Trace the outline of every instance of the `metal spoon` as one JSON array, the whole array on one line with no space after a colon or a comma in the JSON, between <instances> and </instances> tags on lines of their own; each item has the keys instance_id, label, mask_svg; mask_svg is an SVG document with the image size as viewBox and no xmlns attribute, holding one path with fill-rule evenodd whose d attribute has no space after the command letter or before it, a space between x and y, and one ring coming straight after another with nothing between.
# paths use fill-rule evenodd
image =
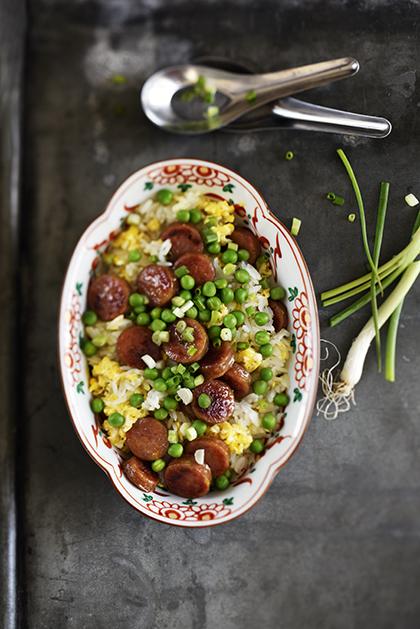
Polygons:
<instances>
[{"instance_id":1,"label":"metal spoon","mask_svg":"<svg viewBox=\"0 0 420 629\"><path fill-rule=\"evenodd\" d=\"M252 75L244 75L192 64L167 68L151 76L144 84L141 94L142 106L149 119L157 125L173 132L193 134L213 131L231 123L246 113L278 98L325 84L355 74L359 68L358 62L352 58L342 58L272 73ZM204 107L184 115L179 110L180 100L176 100L176 95L195 84L200 76L204 76L208 85L216 91L215 103L220 110L216 116L206 117ZM251 90L254 97L252 103L247 100L246 96Z\"/></svg>"}]
</instances>

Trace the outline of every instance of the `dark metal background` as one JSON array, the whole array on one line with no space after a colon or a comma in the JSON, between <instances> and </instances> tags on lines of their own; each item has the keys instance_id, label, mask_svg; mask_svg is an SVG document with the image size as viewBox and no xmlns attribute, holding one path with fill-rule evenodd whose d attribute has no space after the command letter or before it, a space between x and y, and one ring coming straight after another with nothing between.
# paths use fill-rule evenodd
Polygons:
<instances>
[{"instance_id":1,"label":"dark metal background","mask_svg":"<svg viewBox=\"0 0 420 629\"><path fill-rule=\"evenodd\" d=\"M115 493L104 474L88 458L71 428L59 384L56 359L57 305L66 265L80 234L104 206L116 185L134 170L157 159L191 155L220 162L251 179L287 226L294 215L303 219L299 240L319 291L360 273L361 248L358 224L348 224L346 214L354 209L353 196L334 150L342 144L350 156L364 191L371 230L380 178L393 182L384 246L384 259L406 243L416 213L402 201L408 190L420 195L419 166L419 2L342 1L160 0L32 0L29 4L29 35L26 57L24 122L23 186L19 186L19 79L24 15L20 3L3 0L0 6L1 52L1 304L0 391L1 539L2 545L1 602L5 628L14 627L15 584L14 530L14 460L18 469L21 626L35 629L224 628L351 629L355 627L413 629L420 626L420 552L419 291L417 287L404 306L399 339L397 384L387 384L375 371L374 353L369 356L364 377L357 390L357 406L345 417L332 424L315 417L297 454L280 474L262 501L244 517L224 526L196 531L161 525L140 516ZM308 95L315 102L389 117L395 126L390 138L379 141L287 132L234 136L220 133L194 139L168 135L149 124L139 109L139 86L154 69L204 54L223 55L268 70L353 54L362 63L359 76ZM367 316L364 312L331 332L326 325L326 314L321 312L322 336L336 342L344 352ZM345 210L329 205L323 197L330 189L343 194L348 202ZM21 190L21 248L16 264L16 210ZM16 298L15 262L20 273L22 307ZM13 328L22 312L21 349ZM291 163L282 158L289 148L297 155ZM111 77L123 74L127 82L116 86Z\"/></svg>"}]
</instances>

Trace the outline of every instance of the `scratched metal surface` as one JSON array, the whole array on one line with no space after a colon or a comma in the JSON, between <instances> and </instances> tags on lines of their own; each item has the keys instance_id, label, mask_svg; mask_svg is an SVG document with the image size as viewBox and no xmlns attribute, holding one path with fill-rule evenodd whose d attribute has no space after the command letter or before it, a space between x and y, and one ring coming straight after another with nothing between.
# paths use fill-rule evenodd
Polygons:
<instances>
[{"instance_id":1,"label":"scratched metal surface","mask_svg":"<svg viewBox=\"0 0 420 629\"><path fill-rule=\"evenodd\" d=\"M114 492L106 477L87 456L72 430L60 389L56 360L57 305L66 264L81 232L101 211L115 186L134 170L152 161L174 156L196 156L220 162L240 172L262 191L272 208L288 226L295 215L303 221L299 240L319 291L359 274L361 250L358 224L350 225L344 217L354 206L349 186L334 151L342 143L352 160L366 196L370 228L381 177L393 182L384 248L386 258L405 244L415 215L402 201L408 190L420 194L418 173L420 88L416 81L420 58L418 42L420 2L237 1L88 1L32 0L31 4L26 93L22 269L24 308L24 344L19 382L24 402L22 478L21 488L25 542L21 548L24 569L21 626L33 628L160 628L316 627L342 629L362 627L415 629L420 624L420 549L419 520L420 514L419 289L405 303L399 337L398 382L390 386L376 373L373 353L368 359L365 376L357 390L357 406L344 418L330 424L315 417L298 452L279 475L262 501L245 516L228 525L199 531L179 529L149 521L135 512ZM391 137L380 142L316 134L284 132L237 136L218 134L197 138L172 137L150 125L138 109L138 88L155 68L211 53L252 62L267 70L350 54L361 60L359 76L309 95L319 103L390 117L395 127ZM326 327L326 314L321 312L322 334L345 350L367 315L363 312L333 332ZM333 188L350 200L345 211L326 204L322 195ZM127 83L116 86L111 79L114 74L124 74ZM297 155L291 163L282 158L289 148Z\"/></svg>"}]
</instances>

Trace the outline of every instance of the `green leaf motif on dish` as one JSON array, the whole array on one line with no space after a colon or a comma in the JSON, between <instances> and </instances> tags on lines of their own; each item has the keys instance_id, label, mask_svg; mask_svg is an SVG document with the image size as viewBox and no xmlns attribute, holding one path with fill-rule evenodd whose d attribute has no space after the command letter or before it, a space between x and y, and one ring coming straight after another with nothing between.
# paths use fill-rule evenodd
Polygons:
<instances>
[{"instance_id":1,"label":"green leaf motif on dish","mask_svg":"<svg viewBox=\"0 0 420 629\"><path fill-rule=\"evenodd\" d=\"M223 499L223 504L227 506L229 505L233 505L234 498L232 497L228 498Z\"/></svg>"},{"instance_id":2,"label":"green leaf motif on dish","mask_svg":"<svg viewBox=\"0 0 420 629\"><path fill-rule=\"evenodd\" d=\"M223 187L223 191L226 192L232 193L233 192L234 184L227 184Z\"/></svg>"},{"instance_id":3,"label":"green leaf motif on dish","mask_svg":"<svg viewBox=\"0 0 420 629\"><path fill-rule=\"evenodd\" d=\"M297 287L295 286L294 288L290 287L288 288L289 294L288 301L291 302L298 296L299 291Z\"/></svg>"},{"instance_id":4,"label":"green leaf motif on dish","mask_svg":"<svg viewBox=\"0 0 420 629\"><path fill-rule=\"evenodd\" d=\"M153 496L147 494L143 494L143 500L146 502L148 502L152 500L153 498Z\"/></svg>"},{"instance_id":5,"label":"green leaf motif on dish","mask_svg":"<svg viewBox=\"0 0 420 629\"><path fill-rule=\"evenodd\" d=\"M152 182L146 182L144 186L144 190L152 190L154 186L154 183Z\"/></svg>"},{"instance_id":6,"label":"green leaf motif on dish","mask_svg":"<svg viewBox=\"0 0 420 629\"><path fill-rule=\"evenodd\" d=\"M197 503L197 502L190 498L187 499L187 500L182 503L182 504L187 505L196 505Z\"/></svg>"},{"instance_id":7,"label":"green leaf motif on dish","mask_svg":"<svg viewBox=\"0 0 420 629\"><path fill-rule=\"evenodd\" d=\"M181 190L182 192L186 192L188 189L192 187L192 185L191 184L181 183L182 184L178 184L177 188Z\"/></svg>"},{"instance_id":8,"label":"green leaf motif on dish","mask_svg":"<svg viewBox=\"0 0 420 629\"><path fill-rule=\"evenodd\" d=\"M290 344L293 352L293 355L296 351L296 337L294 333L293 332Z\"/></svg>"},{"instance_id":9,"label":"green leaf motif on dish","mask_svg":"<svg viewBox=\"0 0 420 629\"><path fill-rule=\"evenodd\" d=\"M83 381L79 381L76 386L76 389L77 393L85 394L84 387L84 383Z\"/></svg>"},{"instance_id":10,"label":"green leaf motif on dish","mask_svg":"<svg viewBox=\"0 0 420 629\"><path fill-rule=\"evenodd\" d=\"M83 283L81 282L77 282L76 285L76 290L79 296L83 295L82 294Z\"/></svg>"},{"instance_id":11,"label":"green leaf motif on dish","mask_svg":"<svg viewBox=\"0 0 420 629\"><path fill-rule=\"evenodd\" d=\"M293 391L294 395L293 402L299 402L301 401L303 396L302 393L298 387L296 387Z\"/></svg>"}]
</instances>

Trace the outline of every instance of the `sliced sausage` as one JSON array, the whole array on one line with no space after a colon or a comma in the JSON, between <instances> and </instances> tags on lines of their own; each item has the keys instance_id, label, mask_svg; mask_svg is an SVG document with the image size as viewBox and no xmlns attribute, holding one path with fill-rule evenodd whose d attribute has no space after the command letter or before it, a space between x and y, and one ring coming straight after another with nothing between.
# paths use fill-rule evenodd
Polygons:
<instances>
[{"instance_id":1,"label":"sliced sausage","mask_svg":"<svg viewBox=\"0 0 420 629\"><path fill-rule=\"evenodd\" d=\"M240 364L235 362L231 368L224 374L223 379L233 390L236 398L240 399L248 395L251 389L251 376L249 372Z\"/></svg>"},{"instance_id":2,"label":"sliced sausage","mask_svg":"<svg viewBox=\"0 0 420 629\"><path fill-rule=\"evenodd\" d=\"M287 328L288 324L288 314L286 306L282 302L276 301L269 299L269 306L273 312L273 323L276 333L282 329Z\"/></svg>"},{"instance_id":3,"label":"sliced sausage","mask_svg":"<svg viewBox=\"0 0 420 629\"><path fill-rule=\"evenodd\" d=\"M126 442L128 447L133 454L142 460L151 461L163 457L166 453L168 445L167 430L163 423L151 417L147 417L138 420L126 434Z\"/></svg>"},{"instance_id":4,"label":"sliced sausage","mask_svg":"<svg viewBox=\"0 0 420 629\"><path fill-rule=\"evenodd\" d=\"M224 340L219 347L211 347L201 362L200 367L201 372L207 380L221 377L231 368L234 363L234 353L230 342Z\"/></svg>"},{"instance_id":5,"label":"sliced sausage","mask_svg":"<svg viewBox=\"0 0 420 629\"><path fill-rule=\"evenodd\" d=\"M178 459L174 459L169 463L164 472L164 482L168 490L177 495L187 498L196 498L206 495L209 491L212 478L210 468L206 465L197 464L193 456L187 455Z\"/></svg>"},{"instance_id":6,"label":"sliced sausage","mask_svg":"<svg viewBox=\"0 0 420 629\"><path fill-rule=\"evenodd\" d=\"M134 456L123 462L123 469L126 476L130 482L143 491L150 492L154 491L158 482L158 476L148 468L144 462Z\"/></svg>"},{"instance_id":7,"label":"sliced sausage","mask_svg":"<svg viewBox=\"0 0 420 629\"><path fill-rule=\"evenodd\" d=\"M208 337L205 329L198 321L189 318L185 318L186 326L193 328L194 342L185 341L182 337L182 333L177 330L176 323L171 324L169 331L170 337L168 342L163 344L163 350L170 359L183 364L189 364L200 360L208 350ZM192 353L191 348L195 348L196 352Z\"/></svg>"},{"instance_id":8,"label":"sliced sausage","mask_svg":"<svg viewBox=\"0 0 420 629\"><path fill-rule=\"evenodd\" d=\"M142 359L142 356L147 355L151 356L156 361L160 359L160 349L152 340L152 332L149 328L142 326L132 326L124 330L119 336L117 340L116 350L118 359L121 364L140 369L145 369L145 364Z\"/></svg>"},{"instance_id":9,"label":"sliced sausage","mask_svg":"<svg viewBox=\"0 0 420 629\"><path fill-rule=\"evenodd\" d=\"M126 312L128 308L128 301L130 293L130 286L125 280L115 275L105 274L96 277L92 279L89 285L87 299L89 307L96 313L101 320L105 321L109 321Z\"/></svg>"},{"instance_id":10,"label":"sliced sausage","mask_svg":"<svg viewBox=\"0 0 420 629\"><path fill-rule=\"evenodd\" d=\"M196 228L191 225L182 223L172 223L162 232L161 237L162 241L169 238L171 241L171 248L167 257L174 262L176 260L181 256L189 252L202 252L204 248L200 232Z\"/></svg>"},{"instance_id":11,"label":"sliced sausage","mask_svg":"<svg viewBox=\"0 0 420 629\"><path fill-rule=\"evenodd\" d=\"M151 306L165 306L175 295L178 288L178 282L172 270L168 267L156 264L152 264L145 267L139 274L136 281L138 290L149 298Z\"/></svg>"},{"instance_id":12,"label":"sliced sausage","mask_svg":"<svg viewBox=\"0 0 420 629\"><path fill-rule=\"evenodd\" d=\"M197 285L201 285L208 281L214 280L215 276L215 271L211 257L203 253L189 252L179 257L174 266L176 268L183 266L187 267L190 274L194 279Z\"/></svg>"},{"instance_id":13,"label":"sliced sausage","mask_svg":"<svg viewBox=\"0 0 420 629\"><path fill-rule=\"evenodd\" d=\"M248 228L242 227L236 227L231 236L232 241L238 244L239 249L245 249L249 252L250 256L248 260L249 264L254 264L261 252L260 244L258 239Z\"/></svg>"},{"instance_id":14,"label":"sliced sausage","mask_svg":"<svg viewBox=\"0 0 420 629\"><path fill-rule=\"evenodd\" d=\"M205 437L200 437L188 443L186 447L185 452L192 455L199 449L204 449L205 453L204 458L205 463L210 467L213 478L217 477L225 473L229 467L230 463L229 449L225 442L216 437Z\"/></svg>"},{"instance_id":15,"label":"sliced sausage","mask_svg":"<svg viewBox=\"0 0 420 629\"><path fill-rule=\"evenodd\" d=\"M215 424L226 420L232 415L235 404L233 391L226 383L216 379L210 380L195 388L193 392L193 400L191 404L194 411L197 417L210 424ZM205 393L211 398L211 403L209 407L204 409L199 406L198 401L199 395Z\"/></svg>"}]
</instances>

